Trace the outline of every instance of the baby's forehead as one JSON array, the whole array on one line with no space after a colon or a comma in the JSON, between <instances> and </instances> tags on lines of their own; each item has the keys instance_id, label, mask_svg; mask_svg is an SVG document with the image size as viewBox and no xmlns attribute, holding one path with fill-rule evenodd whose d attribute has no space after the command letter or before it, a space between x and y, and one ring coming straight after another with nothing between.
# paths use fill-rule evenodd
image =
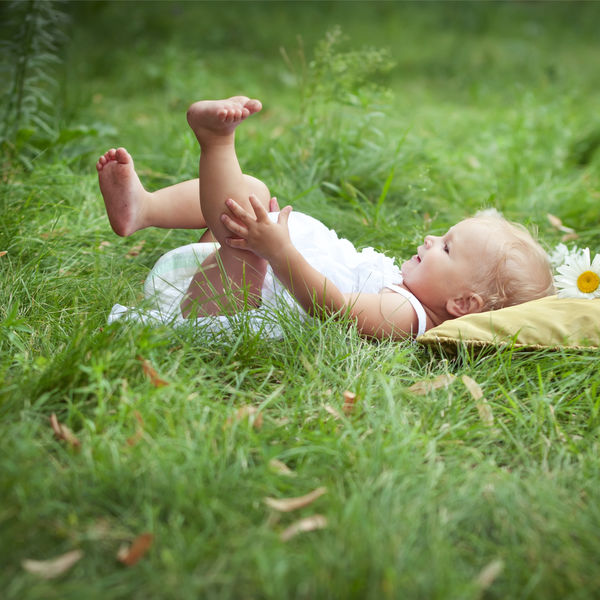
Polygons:
<instances>
[{"instance_id":1,"label":"baby's forehead","mask_svg":"<svg viewBox=\"0 0 600 600\"><path fill-rule=\"evenodd\" d=\"M498 250L500 245L508 238L508 233L500 220L481 217L471 217L459 222L449 230L449 234L454 236L459 239L472 248L478 248L479 250L488 252Z\"/></svg>"},{"instance_id":2,"label":"baby's forehead","mask_svg":"<svg viewBox=\"0 0 600 600\"><path fill-rule=\"evenodd\" d=\"M508 234L502 220L496 218L482 217L475 216L473 217L467 218L457 223L452 229L456 229L468 231L475 233L483 233L488 234L493 231L495 235L501 235L504 237Z\"/></svg>"}]
</instances>

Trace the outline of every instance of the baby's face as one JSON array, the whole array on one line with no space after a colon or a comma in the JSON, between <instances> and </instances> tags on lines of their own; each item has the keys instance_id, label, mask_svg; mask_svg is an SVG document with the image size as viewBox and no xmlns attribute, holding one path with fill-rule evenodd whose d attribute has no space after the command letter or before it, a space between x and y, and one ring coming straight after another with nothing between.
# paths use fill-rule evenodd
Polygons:
<instances>
[{"instance_id":1,"label":"baby's face","mask_svg":"<svg viewBox=\"0 0 600 600\"><path fill-rule=\"evenodd\" d=\"M494 241L495 229L474 217L460 222L451 228L442 236L426 236L423 244L419 246L417 254L403 264L402 269L404 284L425 306L435 311L444 309L448 300L474 290L478 274L481 270L482 265L490 256L490 249L496 247Z\"/></svg>"}]
</instances>

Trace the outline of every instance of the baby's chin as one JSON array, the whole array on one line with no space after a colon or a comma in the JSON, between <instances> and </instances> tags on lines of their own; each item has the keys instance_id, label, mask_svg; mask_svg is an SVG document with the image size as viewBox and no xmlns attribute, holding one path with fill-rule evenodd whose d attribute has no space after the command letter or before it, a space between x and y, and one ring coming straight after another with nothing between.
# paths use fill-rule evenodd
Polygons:
<instances>
[{"instance_id":1,"label":"baby's chin","mask_svg":"<svg viewBox=\"0 0 600 600\"><path fill-rule=\"evenodd\" d=\"M420 262L419 256L415 254L415 255L410 258L410 259L405 261L401 266L401 270L404 276L407 272L409 272L417 266Z\"/></svg>"}]
</instances>

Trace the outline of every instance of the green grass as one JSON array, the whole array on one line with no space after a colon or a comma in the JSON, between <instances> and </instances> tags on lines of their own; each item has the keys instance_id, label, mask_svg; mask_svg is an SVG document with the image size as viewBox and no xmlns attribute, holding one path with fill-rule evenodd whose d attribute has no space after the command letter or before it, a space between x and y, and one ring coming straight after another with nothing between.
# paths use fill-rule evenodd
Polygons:
<instances>
[{"instance_id":1,"label":"green grass","mask_svg":"<svg viewBox=\"0 0 600 600\"><path fill-rule=\"evenodd\" d=\"M55 74L63 87L55 103L60 130L86 133L51 145L32 159L32 172L4 161L0 191L0 323L0 596L7 598L595 598L600 587L600 382L597 352L496 350L450 356L409 343L370 343L332 323L315 325L287 322L283 341L264 340L241 328L225 340L169 329L105 323L112 304L139 302L145 276L161 253L195 239L195 232L146 230L124 240L111 233L97 188L93 163L109 146L124 145L132 152L145 184L152 189L195 176L198 151L185 122L185 109L194 99L244 93L262 98L266 109L241 127L237 143L243 169L265 180L280 200L323 220L360 246L372 245L400 257L410 254L429 228L437 231L482 207L496 206L508 217L535 226L548 250L561 240L545 218L550 211L579 233L578 245L598 253L600 51L597 30L600 6L594 3L331 3L84 3L67 5L72 18L63 67ZM46 559L80 548L85 556L60 578L46 581L24 571L22 559ZM119 547L145 531L155 535L151 550L132 568L116 560ZM301 496L322 485L328 493L296 512L275 514L263 498ZM279 534L298 518L323 514L328 526L283 541ZM460 377L464 374L479 382L495 419L486 426ZM415 397L409 385L447 372L458 377L451 386ZM79 451L55 439L49 422L52 412L80 438ZM156 388L142 370L144 358L169 385ZM359 396L353 413L342 414L345 389ZM293 477L272 470L272 458L287 464ZM238 417L246 405L256 408L261 419ZM144 239L142 253L131 259L126 253ZM343 39L324 43L338 25Z\"/></svg>"}]
</instances>

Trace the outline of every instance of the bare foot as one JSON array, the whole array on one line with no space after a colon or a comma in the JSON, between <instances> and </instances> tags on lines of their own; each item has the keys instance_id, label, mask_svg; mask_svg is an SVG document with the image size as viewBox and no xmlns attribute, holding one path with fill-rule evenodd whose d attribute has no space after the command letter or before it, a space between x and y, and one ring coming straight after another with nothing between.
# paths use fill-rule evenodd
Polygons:
<instances>
[{"instance_id":1,"label":"bare foot","mask_svg":"<svg viewBox=\"0 0 600 600\"><path fill-rule=\"evenodd\" d=\"M250 115L260 111L262 107L260 101L243 96L235 96L228 99L212 101L200 101L191 105L187 112L187 120L201 145L207 141L211 141L216 138L230 136L238 125Z\"/></svg>"},{"instance_id":2,"label":"bare foot","mask_svg":"<svg viewBox=\"0 0 600 600\"><path fill-rule=\"evenodd\" d=\"M115 232L121 236L127 236L144 227L143 206L148 193L143 187L135 170L132 158L124 148L110 150L100 157L96 165L98 173L100 189L103 196L110 224Z\"/></svg>"}]
</instances>

